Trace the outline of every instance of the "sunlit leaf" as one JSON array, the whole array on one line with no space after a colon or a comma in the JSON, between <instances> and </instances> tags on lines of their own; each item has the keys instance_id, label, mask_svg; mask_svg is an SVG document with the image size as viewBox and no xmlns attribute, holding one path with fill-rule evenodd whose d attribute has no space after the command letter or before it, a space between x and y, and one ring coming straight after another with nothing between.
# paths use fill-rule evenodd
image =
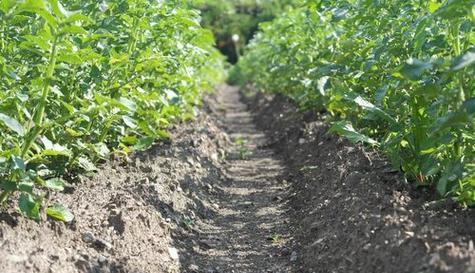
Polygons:
<instances>
[{"instance_id":1,"label":"sunlit leaf","mask_svg":"<svg viewBox=\"0 0 475 273\"><path fill-rule=\"evenodd\" d=\"M330 131L339 135L346 138L352 142L356 143L358 142L362 142L374 145L378 144L378 142L371 138L362 134L357 132L352 125L352 124L342 121L343 122L338 122L333 125L330 130Z\"/></svg>"},{"instance_id":2,"label":"sunlit leaf","mask_svg":"<svg viewBox=\"0 0 475 273\"><path fill-rule=\"evenodd\" d=\"M66 222L70 222L74 220L74 216L68 208L62 204L56 203L46 209L46 214L50 217L55 220Z\"/></svg>"},{"instance_id":3,"label":"sunlit leaf","mask_svg":"<svg viewBox=\"0 0 475 273\"><path fill-rule=\"evenodd\" d=\"M18 134L18 135L23 136L24 134L24 130L21 124L16 120L2 113L0 113L0 121L1 121L10 129Z\"/></svg>"}]
</instances>

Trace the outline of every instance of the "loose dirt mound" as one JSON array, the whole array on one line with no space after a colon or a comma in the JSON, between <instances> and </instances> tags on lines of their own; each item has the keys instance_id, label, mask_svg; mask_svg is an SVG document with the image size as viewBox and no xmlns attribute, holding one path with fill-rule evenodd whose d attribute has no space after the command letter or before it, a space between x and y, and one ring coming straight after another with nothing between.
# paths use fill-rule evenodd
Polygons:
<instances>
[{"instance_id":1,"label":"loose dirt mound","mask_svg":"<svg viewBox=\"0 0 475 273\"><path fill-rule=\"evenodd\" d=\"M179 259L183 250L176 246L171 236L173 231L190 228L197 217L206 218L213 218L216 210L201 194L214 191L214 182L222 178L220 167L230 141L204 111L194 122L180 125L172 131L171 143L161 143L148 152L133 155L129 163L114 160L103 165L101 170L90 179L86 178L67 193L62 193L52 197L52 201L59 200L69 207L75 215L75 219L70 225L48 220L37 223L20 216L12 210L0 214L0 272L5 273L32 272L155 272L182 272Z\"/></svg>"},{"instance_id":2,"label":"loose dirt mound","mask_svg":"<svg viewBox=\"0 0 475 273\"><path fill-rule=\"evenodd\" d=\"M351 144L335 136L327 134L328 128L325 115L314 113L299 113L298 109L286 99L280 96L273 97L260 94L248 100L259 127L264 128L272 141L269 145L286 158L289 174L288 180L292 188L290 198L292 226L296 227L295 239L299 256L297 272L408 272L475 272L475 211L471 209L463 210L456 204L449 201L439 202L430 202L431 193L425 188L416 189L405 183L400 174L394 171L382 157L375 152L366 150L361 146Z\"/></svg>"}]
</instances>

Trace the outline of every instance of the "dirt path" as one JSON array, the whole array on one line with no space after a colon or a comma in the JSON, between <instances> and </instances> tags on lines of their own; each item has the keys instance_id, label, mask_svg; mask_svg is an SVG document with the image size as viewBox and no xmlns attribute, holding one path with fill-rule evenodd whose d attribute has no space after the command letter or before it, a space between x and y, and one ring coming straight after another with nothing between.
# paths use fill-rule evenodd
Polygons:
<instances>
[{"instance_id":1,"label":"dirt path","mask_svg":"<svg viewBox=\"0 0 475 273\"><path fill-rule=\"evenodd\" d=\"M263 132L254 126L252 114L247 110L247 106L241 101L241 95L236 87L223 86L219 91L216 98L217 108L224 114L221 118L226 131L230 136L234 146L224 166L225 180L220 182L220 193L212 197L210 201L218 208L217 213L213 218L199 224L198 249L183 262L189 269L198 268L204 269L206 273L215 272L257 273L264 272L291 272L287 265L289 252L284 246L287 239L285 228L287 221L282 201L287 188L282 177L285 168L283 164L270 148L266 148L267 139Z\"/></svg>"},{"instance_id":2,"label":"dirt path","mask_svg":"<svg viewBox=\"0 0 475 273\"><path fill-rule=\"evenodd\" d=\"M131 154L128 159L114 158L102 165L97 173L80 176L81 182L71 185L66 191L51 194L51 202L60 202L69 207L75 216L75 220L66 224L50 220L35 222L19 215L12 200L5 210L0 210L0 273L295 273L338 273L343 272L434 273L475 273L475 210L463 208L450 201L434 202L429 192L406 183L399 172L393 170L383 157L361 145L355 145L328 133L327 117L313 112L303 113L285 97L257 93L244 98L236 87L223 86L207 99L202 110L193 121L170 127L171 140L159 142L147 152Z\"/></svg>"}]
</instances>

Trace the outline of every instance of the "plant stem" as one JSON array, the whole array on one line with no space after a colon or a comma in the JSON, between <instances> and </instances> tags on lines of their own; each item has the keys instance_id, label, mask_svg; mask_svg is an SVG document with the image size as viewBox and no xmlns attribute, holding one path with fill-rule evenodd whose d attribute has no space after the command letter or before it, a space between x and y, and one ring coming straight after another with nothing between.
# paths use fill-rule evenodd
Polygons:
<instances>
[{"instance_id":1,"label":"plant stem","mask_svg":"<svg viewBox=\"0 0 475 273\"><path fill-rule=\"evenodd\" d=\"M128 79L129 75L129 68L131 53L132 55L135 50L137 37L138 27L138 22L139 24L137 17L134 17L133 22L132 30L130 39L127 50L129 61L126 65L126 72L125 70L126 75L126 79Z\"/></svg>"},{"instance_id":2,"label":"plant stem","mask_svg":"<svg viewBox=\"0 0 475 273\"><path fill-rule=\"evenodd\" d=\"M6 36L6 23L2 18L1 23L2 26L1 33L2 34L0 39L1 43L0 52L3 56L4 54L4 53L6 42L7 37Z\"/></svg>"},{"instance_id":3,"label":"plant stem","mask_svg":"<svg viewBox=\"0 0 475 273\"><path fill-rule=\"evenodd\" d=\"M454 49L455 51L455 56L460 56L462 53L460 37L460 29L461 25L458 21L454 26L453 33L455 41ZM463 77L463 71L459 71L458 74L459 88L457 105L460 107L465 101L465 95Z\"/></svg>"},{"instance_id":4,"label":"plant stem","mask_svg":"<svg viewBox=\"0 0 475 273\"><path fill-rule=\"evenodd\" d=\"M46 72L43 78L43 82L42 95L38 107L35 112L33 118L34 123L35 127L32 133L24 144L21 155L23 157L27 154L31 146L39 135L42 130L44 119L44 113L47 101L48 96L51 88L50 81L54 73L55 68L56 64L57 46L59 42L59 36L55 35L52 47L49 58L48 65Z\"/></svg>"}]
</instances>

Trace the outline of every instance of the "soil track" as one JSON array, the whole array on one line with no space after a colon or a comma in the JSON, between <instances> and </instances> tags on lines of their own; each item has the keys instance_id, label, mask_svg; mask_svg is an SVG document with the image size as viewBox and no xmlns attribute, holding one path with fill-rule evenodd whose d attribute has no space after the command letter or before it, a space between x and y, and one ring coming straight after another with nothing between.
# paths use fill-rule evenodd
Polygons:
<instances>
[{"instance_id":1,"label":"soil track","mask_svg":"<svg viewBox=\"0 0 475 273\"><path fill-rule=\"evenodd\" d=\"M287 225L289 221L286 215L283 201L289 185L283 183L283 177L285 170L283 163L270 148L266 147L267 138L263 131L256 128L252 114L247 110L247 106L241 100L241 95L236 87L225 86L218 92L214 101L208 104L220 118L223 128L229 135L234 144L222 169L225 179L221 181L215 181L215 186L219 187L219 194L211 196L211 202L216 205L217 211L213 218L197 223L195 234L189 234L198 244L188 248L187 254L182 258L182 264L190 270L201 268L205 269L207 273L235 272L244 273L291 272L289 265L289 250L285 248L288 237Z\"/></svg>"},{"instance_id":2,"label":"soil track","mask_svg":"<svg viewBox=\"0 0 475 273\"><path fill-rule=\"evenodd\" d=\"M284 97L258 94L250 97L244 96L234 87L222 86L216 94L207 98L204 109L193 122L181 124L171 129L172 141L159 143L150 151L133 155L128 161L111 159L92 177L82 177L82 183L50 197L50 203L59 200L71 208L76 217L72 223L65 224L47 220L36 223L20 216L13 208L0 213L0 273L30 272L99 273L275 273L392 272L396 273L437 272L475 272L475 216L473 210L463 209L453 202L431 202L428 190L412 188L376 153L327 134L326 116L315 113L302 113Z\"/></svg>"}]
</instances>

